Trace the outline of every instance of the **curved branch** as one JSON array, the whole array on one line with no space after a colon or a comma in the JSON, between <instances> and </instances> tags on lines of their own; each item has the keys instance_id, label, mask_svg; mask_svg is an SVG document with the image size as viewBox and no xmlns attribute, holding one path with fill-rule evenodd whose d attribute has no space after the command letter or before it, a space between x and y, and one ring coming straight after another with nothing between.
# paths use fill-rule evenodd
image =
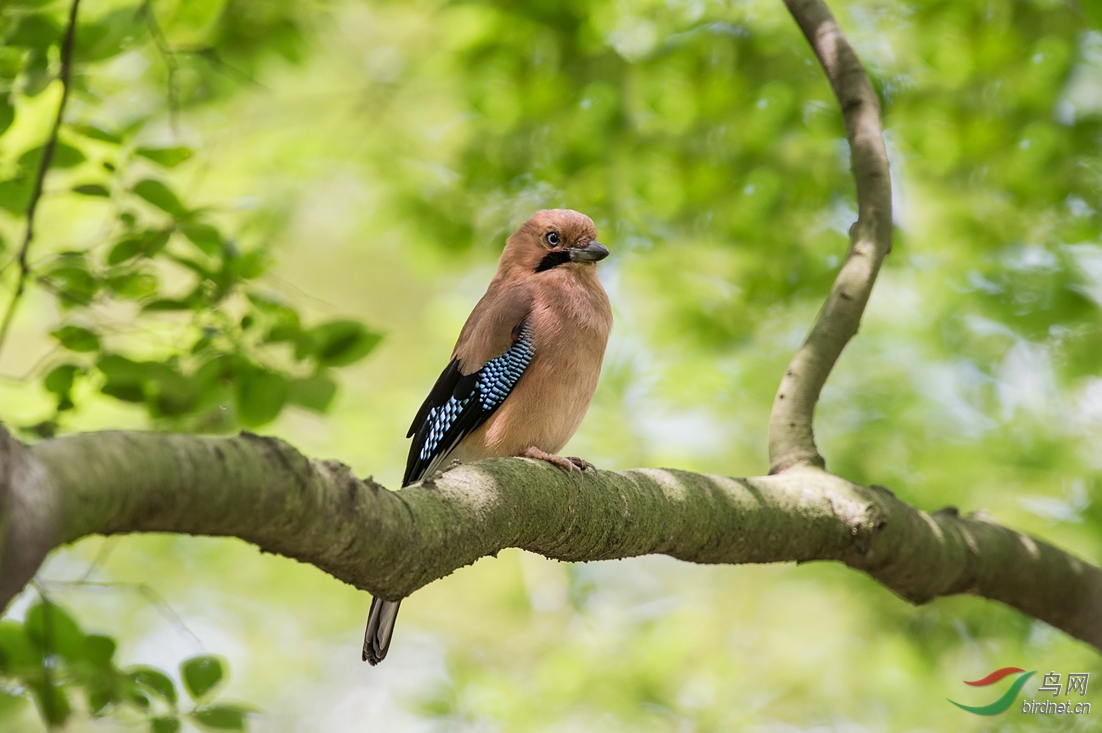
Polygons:
<instances>
[{"instance_id":1,"label":"curved branch","mask_svg":"<svg viewBox=\"0 0 1102 733\"><path fill-rule=\"evenodd\" d=\"M889 163L881 132L879 100L860 62L826 5L820 0L784 0L820 60L842 110L850 150L858 204L858 220L851 228L851 247L822 310L805 343L793 357L783 377L774 402L769 427L770 473L777 473L795 466L826 466L814 443L813 414L823 385L846 344L855 335L881 265L891 248L892 220Z\"/></svg>"},{"instance_id":2,"label":"curved branch","mask_svg":"<svg viewBox=\"0 0 1102 733\"><path fill-rule=\"evenodd\" d=\"M68 24L62 41L59 79L62 84L62 96L48 137L43 149L26 212L26 223L23 240L16 259L19 269L13 294L0 326L0 350L12 323L19 302L25 290L26 280L30 270L27 260L28 252L34 236L34 226L38 204L42 196L45 178L51 164L71 87L72 61L78 12L80 0L73 0L69 13Z\"/></svg>"},{"instance_id":3,"label":"curved branch","mask_svg":"<svg viewBox=\"0 0 1102 733\"><path fill-rule=\"evenodd\" d=\"M361 481L339 462L310 460L282 441L248 434L230 438L127 432L88 433L25 446L0 429L0 607L24 587L50 549L90 534L161 532L239 537L269 551L307 562L356 587L395 600L482 557L513 546L561 560L592 561L659 553L695 563L751 563L834 560L866 573L903 598L918 604L948 594L969 593L1004 602L1102 649L1102 571L1043 542L1002 527L982 515L959 517L954 510L927 514L899 501L885 489L854 484L817 469L792 470L776 476L737 479L661 469L587 473L579 478L537 461L500 458L460 467L399 492L389 492L369 478Z\"/></svg>"}]
</instances>

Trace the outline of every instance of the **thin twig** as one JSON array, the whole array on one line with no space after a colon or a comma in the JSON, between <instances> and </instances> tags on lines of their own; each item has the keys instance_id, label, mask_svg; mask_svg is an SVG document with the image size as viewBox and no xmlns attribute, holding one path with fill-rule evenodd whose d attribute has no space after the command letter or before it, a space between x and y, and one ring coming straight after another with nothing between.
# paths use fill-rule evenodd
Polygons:
<instances>
[{"instance_id":1,"label":"thin twig","mask_svg":"<svg viewBox=\"0 0 1102 733\"><path fill-rule=\"evenodd\" d=\"M175 53L194 55L204 59L213 67L221 71L225 77L234 77L239 81L244 82L262 89L268 89L264 85L245 72L224 61L215 47L179 47L175 49Z\"/></svg>"},{"instance_id":2,"label":"thin twig","mask_svg":"<svg viewBox=\"0 0 1102 733\"><path fill-rule=\"evenodd\" d=\"M153 11L151 1L147 0L140 7L136 13L145 21L152 39L165 65L167 74L166 89L169 112L170 127L174 135L179 135L178 125L179 107L178 94L176 84L176 77L179 70L179 65L175 55L175 51L169 46Z\"/></svg>"},{"instance_id":3,"label":"thin twig","mask_svg":"<svg viewBox=\"0 0 1102 733\"><path fill-rule=\"evenodd\" d=\"M145 583L101 581L80 580L62 581L39 580L38 583L55 587L111 589L118 588L134 591L139 594L159 612L163 618L181 634L189 637L192 641L195 649L199 652L204 651L202 642L199 638L186 624L161 594Z\"/></svg>"},{"instance_id":4,"label":"thin twig","mask_svg":"<svg viewBox=\"0 0 1102 733\"><path fill-rule=\"evenodd\" d=\"M769 428L770 474L796 467L826 467L813 439L813 414L822 388L846 344L855 336L882 262L891 249L892 221L889 163L881 129L879 100L859 59L823 0L784 0L822 64L840 106L850 147L852 169L856 184L858 219L850 229L851 245L841 269L808 338L794 356L784 374L773 405Z\"/></svg>"},{"instance_id":5,"label":"thin twig","mask_svg":"<svg viewBox=\"0 0 1102 733\"><path fill-rule=\"evenodd\" d=\"M27 258L34 235L35 218L39 202L42 196L44 181L52 160L69 95L73 53L78 11L80 0L73 0L61 49L61 65L59 77L62 84L62 95L50 134L44 147L37 171L34 185L26 212L26 227L21 247L18 255L19 273L14 291L0 327L0 350L1 350L15 314L17 306L24 292L27 277L30 271Z\"/></svg>"}]
</instances>

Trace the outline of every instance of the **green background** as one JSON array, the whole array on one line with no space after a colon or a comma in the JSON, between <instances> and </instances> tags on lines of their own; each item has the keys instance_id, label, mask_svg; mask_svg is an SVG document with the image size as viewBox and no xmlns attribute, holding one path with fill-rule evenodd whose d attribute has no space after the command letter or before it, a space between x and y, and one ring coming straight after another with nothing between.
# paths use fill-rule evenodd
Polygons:
<instances>
[{"instance_id":1,"label":"green background","mask_svg":"<svg viewBox=\"0 0 1102 733\"><path fill-rule=\"evenodd\" d=\"M0 356L0 418L24 438L83 430L146 428L226 432L248 427L397 487L408 446L403 434L493 271L506 235L537 208L563 206L589 213L612 254L600 267L616 318L597 396L569 451L608 469L665 466L739 476L766 472L766 421L780 375L816 314L846 248L856 206L841 118L822 72L781 2L301 2L289 0L157 0L149 4L83 0L75 54L74 86L30 253L31 283ZM957 596L914 608L861 574L830 564L698 567L661 557L569 565L510 550L432 584L405 602L390 657L377 669L358 661L368 597L312 567L264 554L242 542L152 535L86 540L53 554L38 576L44 589L88 630L116 638L116 662L175 670L181 660L206 651L228 659L231 676L222 697L255 705L249 728L276 731L1092 730L1102 712L1102 666L1094 650L992 601ZM817 406L817 438L830 470L855 481L880 484L921 509L980 510L1099 565L1102 559L1102 12L1093 1L832 2L881 96L894 185L896 238L856 340L846 349ZM13 0L0 16L0 267L19 251L29 182L61 93L56 77L67 3ZM1091 716L971 716L945 701L986 705L1009 685L972 689L961 683L1007 665L1038 671L1023 695L1033 700L1043 672L1091 672ZM68 731L148 730L143 711L123 705L92 721L76 687ZM43 730L37 709L10 676L0 703L3 730ZM9 301L16 268L0 274L0 308ZM38 597L30 590L7 613L14 623Z\"/></svg>"}]
</instances>

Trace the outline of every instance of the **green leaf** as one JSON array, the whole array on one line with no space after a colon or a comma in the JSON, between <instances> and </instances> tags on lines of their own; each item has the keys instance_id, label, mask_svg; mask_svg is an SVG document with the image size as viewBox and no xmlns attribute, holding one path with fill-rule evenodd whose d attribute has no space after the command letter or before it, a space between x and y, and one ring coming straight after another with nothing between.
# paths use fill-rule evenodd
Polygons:
<instances>
[{"instance_id":1,"label":"green leaf","mask_svg":"<svg viewBox=\"0 0 1102 733\"><path fill-rule=\"evenodd\" d=\"M320 413L326 413L331 407L337 391L337 384L327 372L320 372L306 379L295 380L290 383L287 401Z\"/></svg>"},{"instance_id":2,"label":"green leaf","mask_svg":"<svg viewBox=\"0 0 1102 733\"><path fill-rule=\"evenodd\" d=\"M347 320L335 320L316 326L307 333L312 343L312 351L320 366L325 367L347 366L365 357L377 346L381 339L381 334L369 330L359 322Z\"/></svg>"},{"instance_id":3,"label":"green leaf","mask_svg":"<svg viewBox=\"0 0 1102 733\"><path fill-rule=\"evenodd\" d=\"M139 147L135 152L139 155L148 159L164 167L173 167L193 157L194 151L186 147L151 148L147 147Z\"/></svg>"},{"instance_id":4,"label":"green leaf","mask_svg":"<svg viewBox=\"0 0 1102 733\"><path fill-rule=\"evenodd\" d=\"M65 723L71 714L72 710L64 688L56 685L47 686L41 683L36 683L29 686L34 696L41 715L48 723L58 725Z\"/></svg>"},{"instance_id":5,"label":"green leaf","mask_svg":"<svg viewBox=\"0 0 1102 733\"><path fill-rule=\"evenodd\" d=\"M105 681L96 681L87 685L85 690L89 709L94 717L102 716L111 704L117 703L120 699L117 684L110 684Z\"/></svg>"},{"instance_id":6,"label":"green leaf","mask_svg":"<svg viewBox=\"0 0 1102 733\"><path fill-rule=\"evenodd\" d=\"M56 290L62 307L69 308L89 303L98 291L99 283L89 270L83 252L66 252L58 256L45 267L44 276Z\"/></svg>"},{"instance_id":7,"label":"green leaf","mask_svg":"<svg viewBox=\"0 0 1102 733\"><path fill-rule=\"evenodd\" d=\"M180 672L185 688L192 699L198 701L217 687L224 680L224 672L222 660L212 656L197 656L184 661L180 666Z\"/></svg>"},{"instance_id":8,"label":"green leaf","mask_svg":"<svg viewBox=\"0 0 1102 733\"><path fill-rule=\"evenodd\" d=\"M78 165L86 160L86 156L78 149L61 141L56 141L50 164L51 168L69 168ZM29 173L37 170L46 146L40 146L24 153L18 160L19 170Z\"/></svg>"},{"instance_id":9,"label":"green leaf","mask_svg":"<svg viewBox=\"0 0 1102 733\"><path fill-rule=\"evenodd\" d=\"M97 125L91 124L81 124L79 125L72 125L69 127L84 136L102 142L116 144L120 144L122 140L117 134Z\"/></svg>"},{"instance_id":10,"label":"green leaf","mask_svg":"<svg viewBox=\"0 0 1102 733\"><path fill-rule=\"evenodd\" d=\"M158 716L150 719L150 727L151 733L177 733L181 727L181 723L178 717L172 716Z\"/></svg>"},{"instance_id":11,"label":"green leaf","mask_svg":"<svg viewBox=\"0 0 1102 733\"><path fill-rule=\"evenodd\" d=\"M148 710L151 705L149 696L139 688L132 686L124 690L125 700L129 702L143 711Z\"/></svg>"},{"instance_id":12,"label":"green leaf","mask_svg":"<svg viewBox=\"0 0 1102 733\"><path fill-rule=\"evenodd\" d=\"M143 312L157 312L174 311L191 310L191 305L188 301L179 299L159 299L146 304L142 309Z\"/></svg>"},{"instance_id":13,"label":"green leaf","mask_svg":"<svg viewBox=\"0 0 1102 733\"><path fill-rule=\"evenodd\" d=\"M174 216L185 216L188 212L173 191L163 182L153 179L144 179L134 186L133 192L151 204Z\"/></svg>"},{"instance_id":14,"label":"green leaf","mask_svg":"<svg viewBox=\"0 0 1102 733\"><path fill-rule=\"evenodd\" d=\"M51 16L44 14L32 14L24 17L15 30L7 38L5 43L14 46L18 46L43 50L56 43L60 42L63 34L62 28Z\"/></svg>"},{"instance_id":15,"label":"green leaf","mask_svg":"<svg viewBox=\"0 0 1102 733\"><path fill-rule=\"evenodd\" d=\"M74 56L82 63L101 61L121 54L134 46L137 40L142 37L142 27L133 7L123 7L101 16L90 22L82 23L76 34Z\"/></svg>"},{"instance_id":16,"label":"green leaf","mask_svg":"<svg viewBox=\"0 0 1102 733\"><path fill-rule=\"evenodd\" d=\"M17 622L5 620L0 622L0 671L4 676L25 678L42 668L42 654L40 649L29 637L26 633L23 625Z\"/></svg>"},{"instance_id":17,"label":"green leaf","mask_svg":"<svg viewBox=\"0 0 1102 733\"><path fill-rule=\"evenodd\" d=\"M170 232L165 230L151 230L140 234L123 238L114 245L108 255L107 260L108 265L116 265L138 256L153 257L166 246L170 238Z\"/></svg>"},{"instance_id":18,"label":"green leaf","mask_svg":"<svg viewBox=\"0 0 1102 733\"><path fill-rule=\"evenodd\" d=\"M98 350L100 346L99 337L91 330L78 326L68 325L50 332L61 344L71 351L80 352L89 352Z\"/></svg>"},{"instance_id":19,"label":"green leaf","mask_svg":"<svg viewBox=\"0 0 1102 733\"><path fill-rule=\"evenodd\" d=\"M119 297L134 300L141 300L155 295L158 288L158 282L156 276L150 272L142 271L125 271L121 273L109 275L106 281L107 287Z\"/></svg>"},{"instance_id":20,"label":"green leaf","mask_svg":"<svg viewBox=\"0 0 1102 733\"><path fill-rule=\"evenodd\" d=\"M127 672L129 679L136 684L141 686L174 706L177 701L177 693L174 682L162 671L152 667L140 666L130 668Z\"/></svg>"},{"instance_id":21,"label":"green leaf","mask_svg":"<svg viewBox=\"0 0 1102 733\"><path fill-rule=\"evenodd\" d=\"M0 96L0 134L3 134L13 123L15 115L15 109L10 99L10 95L4 95Z\"/></svg>"},{"instance_id":22,"label":"green leaf","mask_svg":"<svg viewBox=\"0 0 1102 733\"><path fill-rule=\"evenodd\" d=\"M84 660L94 667L105 670L112 669L112 662L116 647L116 642L111 637L95 634L90 634L85 637L85 649Z\"/></svg>"},{"instance_id":23,"label":"green leaf","mask_svg":"<svg viewBox=\"0 0 1102 733\"><path fill-rule=\"evenodd\" d=\"M55 78L50 67L50 54L47 48L38 49L33 47L26 58L22 76L24 81L22 90L25 96L33 98L46 89Z\"/></svg>"},{"instance_id":24,"label":"green leaf","mask_svg":"<svg viewBox=\"0 0 1102 733\"><path fill-rule=\"evenodd\" d=\"M211 225L203 223L188 223L181 226L181 230L186 237L207 255L216 256L221 252L223 239L219 231Z\"/></svg>"},{"instance_id":25,"label":"green leaf","mask_svg":"<svg viewBox=\"0 0 1102 733\"><path fill-rule=\"evenodd\" d=\"M245 718L250 711L242 707L231 705L213 705L195 709L189 717L200 727L216 730L245 730Z\"/></svg>"},{"instance_id":26,"label":"green leaf","mask_svg":"<svg viewBox=\"0 0 1102 733\"><path fill-rule=\"evenodd\" d=\"M71 661L82 659L86 652L86 643L85 636L74 619L57 605L43 600L31 607L26 614L24 625L27 636L45 653L56 653Z\"/></svg>"},{"instance_id":27,"label":"green leaf","mask_svg":"<svg viewBox=\"0 0 1102 733\"><path fill-rule=\"evenodd\" d=\"M266 424L278 416L288 398L289 386L285 377L277 373L259 369L251 369L240 375L237 385L236 399L239 417L244 424L251 427Z\"/></svg>"},{"instance_id":28,"label":"green leaf","mask_svg":"<svg viewBox=\"0 0 1102 733\"><path fill-rule=\"evenodd\" d=\"M81 184L72 188L73 192L89 196L106 197L110 197L110 192L106 187L100 184L93 184Z\"/></svg>"},{"instance_id":29,"label":"green leaf","mask_svg":"<svg viewBox=\"0 0 1102 733\"><path fill-rule=\"evenodd\" d=\"M0 181L0 208L15 216L21 216L25 214L30 198L32 186L32 180L30 176L23 176L13 179Z\"/></svg>"},{"instance_id":30,"label":"green leaf","mask_svg":"<svg viewBox=\"0 0 1102 733\"><path fill-rule=\"evenodd\" d=\"M43 383L46 390L60 397L67 397L71 391L75 376L78 372L78 367L70 364L63 364L53 368L44 378Z\"/></svg>"},{"instance_id":31,"label":"green leaf","mask_svg":"<svg viewBox=\"0 0 1102 733\"><path fill-rule=\"evenodd\" d=\"M269 264L268 257L266 253L258 251L253 251L232 259L227 264L231 272L236 276L242 279L247 280L254 279L265 271Z\"/></svg>"},{"instance_id":32,"label":"green leaf","mask_svg":"<svg viewBox=\"0 0 1102 733\"><path fill-rule=\"evenodd\" d=\"M106 380L100 391L122 401L139 403L145 401L145 393L144 386L149 376L148 364L136 362L117 354L108 354L101 357L97 363L97 367L104 376Z\"/></svg>"}]
</instances>

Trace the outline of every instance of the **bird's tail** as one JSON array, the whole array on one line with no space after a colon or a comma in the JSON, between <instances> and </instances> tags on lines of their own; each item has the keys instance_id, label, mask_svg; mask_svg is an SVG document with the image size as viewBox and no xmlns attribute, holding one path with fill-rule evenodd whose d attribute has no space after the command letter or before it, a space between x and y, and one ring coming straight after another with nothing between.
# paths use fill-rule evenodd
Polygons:
<instances>
[{"instance_id":1,"label":"bird's tail","mask_svg":"<svg viewBox=\"0 0 1102 733\"><path fill-rule=\"evenodd\" d=\"M396 618L401 601L388 601L375 597L372 601L367 622L363 647L362 659L373 666L382 661L386 656L394 629Z\"/></svg>"}]
</instances>

